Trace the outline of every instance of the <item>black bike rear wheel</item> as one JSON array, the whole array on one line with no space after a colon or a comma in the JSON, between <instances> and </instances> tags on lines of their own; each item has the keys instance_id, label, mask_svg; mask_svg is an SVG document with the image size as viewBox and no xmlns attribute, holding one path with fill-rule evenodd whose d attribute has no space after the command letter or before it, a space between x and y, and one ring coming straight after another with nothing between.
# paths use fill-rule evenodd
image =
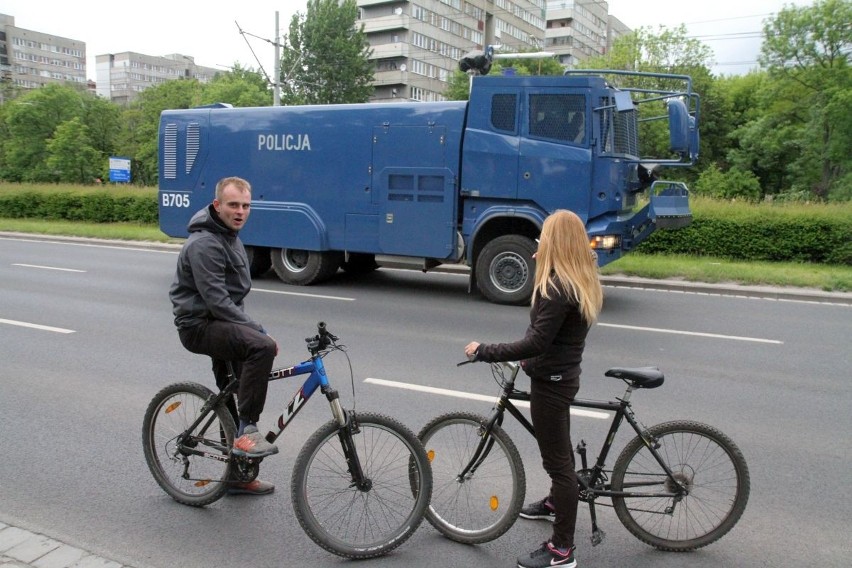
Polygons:
<instances>
[{"instance_id":1,"label":"black bike rear wheel","mask_svg":"<svg viewBox=\"0 0 852 568\"><path fill-rule=\"evenodd\" d=\"M322 548L341 557L363 559L384 555L402 544L411 536L422 521L432 490L431 470L421 443L411 431L395 419L380 414L358 413L356 422L358 427L352 436L363 473L369 484L359 488L353 484L339 436L339 427L336 421L328 422L310 437L301 450L294 465L291 483L291 496L297 520L311 539Z\"/></svg>"},{"instance_id":2,"label":"black bike rear wheel","mask_svg":"<svg viewBox=\"0 0 852 568\"><path fill-rule=\"evenodd\" d=\"M644 542L659 549L673 551L689 551L705 546L717 540L730 531L740 518L747 504L750 488L749 472L744 456L731 439L714 427L691 421L675 421L652 426L648 432L659 444L657 452L673 473L676 480L689 491L678 503L671 497L613 497L613 504L618 518L631 533ZM672 492L674 487L642 439L638 436L627 444L614 465L611 486L614 491L633 491L639 493Z\"/></svg>"},{"instance_id":3,"label":"black bike rear wheel","mask_svg":"<svg viewBox=\"0 0 852 568\"><path fill-rule=\"evenodd\" d=\"M495 425L489 433L487 440L487 453L475 469L462 476L462 471L469 465L480 442L487 418L472 413L454 412L437 417L424 426L419 435L431 463L433 476L433 496L425 517L438 531L451 540L467 544L476 544L492 541L506 532L517 519L525 497L525 473L522 460L515 445L503 429Z\"/></svg>"},{"instance_id":4,"label":"black bike rear wheel","mask_svg":"<svg viewBox=\"0 0 852 568\"><path fill-rule=\"evenodd\" d=\"M185 382L170 385L161 390L150 402L143 421L143 450L149 468L157 483L173 498L182 504L201 507L216 501L226 493L231 471L231 464L228 458L228 450L232 445L236 429L232 416L224 405L215 408L185 440L183 445L178 446L177 437L185 432L199 415L203 405L213 394L209 389L197 383ZM204 452L208 455L195 455L192 451Z\"/></svg>"}]
</instances>

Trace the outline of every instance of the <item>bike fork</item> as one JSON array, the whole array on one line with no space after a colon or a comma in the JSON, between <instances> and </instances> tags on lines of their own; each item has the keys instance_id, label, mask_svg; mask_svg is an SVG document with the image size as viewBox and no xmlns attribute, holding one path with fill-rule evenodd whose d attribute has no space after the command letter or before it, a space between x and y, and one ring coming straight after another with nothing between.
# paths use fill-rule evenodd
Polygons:
<instances>
[{"instance_id":1,"label":"bike fork","mask_svg":"<svg viewBox=\"0 0 852 568\"><path fill-rule=\"evenodd\" d=\"M590 489L590 485L593 481L592 477L586 477L589 471L587 466L586 445L585 441L581 440L578 444L575 451L580 457L583 475L578 476L578 490L581 494L585 492L587 502L589 506L590 516L592 528L592 534L590 538L592 545L596 546L602 543L606 535L604 531L599 528L597 524L595 504L595 493ZM595 477L597 472L592 472Z\"/></svg>"},{"instance_id":2,"label":"bike fork","mask_svg":"<svg viewBox=\"0 0 852 568\"><path fill-rule=\"evenodd\" d=\"M329 402L334 418L338 425L338 436L352 481L352 486L364 492L370 491L373 482L365 476L357 451L353 435L359 432L356 416L354 412L346 412L341 405L337 391L329 388L323 390Z\"/></svg>"}]
</instances>

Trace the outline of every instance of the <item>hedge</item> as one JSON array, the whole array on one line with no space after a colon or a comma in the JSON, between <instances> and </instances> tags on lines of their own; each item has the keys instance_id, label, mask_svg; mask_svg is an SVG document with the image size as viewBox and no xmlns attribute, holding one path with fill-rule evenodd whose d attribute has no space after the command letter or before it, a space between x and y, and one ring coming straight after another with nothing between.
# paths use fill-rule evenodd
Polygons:
<instances>
[{"instance_id":1,"label":"hedge","mask_svg":"<svg viewBox=\"0 0 852 568\"><path fill-rule=\"evenodd\" d=\"M3 216L10 218L30 218L52 220L80 221L94 223L133 222L141 224L158 224L158 206L155 190L143 191L133 191L123 194L115 190L71 191L60 191L12 190L0 185L0 210Z\"/></svg>"},{"instance_id":2,"label":"hedge","mask_svg":"<svg viewBox=\"0 0 852 568\"><path fill-rule=\"evenodd\" d=\"M827 205L810 204L754 205L699 200L693 204L693 221L687 228L671 231L657 231L637 248L640 252L715 256L735 260L802 262L829 264L852 265L852 208L849 204Z\"/></svg>"},{"instance_id":3,"label":"hedge","mask_svg":"<svg viewBox=\"0 0 852 568\"><path fill-rule=\"evenodd\" d=\"M658 230L637 248L640 252L715 256L735 260L808 262L826 264L852 265L852 204L751 204L710 200L698 198L692 200L693 220L690 226L677 230ZM0 184L0 215L7 217L66 220L98 223L127 222L157 225L158 209L156 188L138 189L108 186L104 188L69 190L52 186L46 188L11 184Z\"/></svg>"}]
</instances>

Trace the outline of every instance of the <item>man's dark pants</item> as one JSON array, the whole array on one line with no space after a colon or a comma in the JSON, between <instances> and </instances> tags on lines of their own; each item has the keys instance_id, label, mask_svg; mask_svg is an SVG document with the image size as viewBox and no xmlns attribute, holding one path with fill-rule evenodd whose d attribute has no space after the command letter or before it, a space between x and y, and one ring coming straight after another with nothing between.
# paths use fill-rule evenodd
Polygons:
<instances>
[{"instance_id":1,"label":"man's dark pants","mask_svg":"<svg viewBox=\"0 0 852 568\"><path fill-rule=\"evenodd\" d=\"M268 386L268 377L274 362L276 347L274 340L267 335L247 326L218 320L210 320L204 324L179 330L179 337L185 348L191 352L210 356L213 360L213 368L218 388L224 387L227 381L226 362L231 361L240 380L237 394L239 418L251 422L257 422L263 410Z\"/></svg>"}]
</instances>

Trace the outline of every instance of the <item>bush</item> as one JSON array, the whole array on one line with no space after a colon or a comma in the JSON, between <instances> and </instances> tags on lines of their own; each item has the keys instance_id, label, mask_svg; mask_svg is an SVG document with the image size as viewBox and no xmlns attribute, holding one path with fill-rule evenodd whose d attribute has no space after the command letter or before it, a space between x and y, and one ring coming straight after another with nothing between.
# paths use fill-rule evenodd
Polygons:
<instances>
[{"instance_id":1,"label":"bush","mask_svg":"<svg viewBox=\"0 0 852 568\"><path fill-rule=\"evenodd\" d=\"M724 173L714 164L710 164L700 175L694 186L696 193L710 197L724 199L742 199L753 202L759 199L762 191L758 178L751 171L744 171L734 167Z\"/></svg>"},{"instance_id":2,"label":"bush","mask_svg":"<svg viewBox=\"0 0 852 568\"><path fill-rule=\"evenodd\" d=\"M852 205L846 204L829 205L800 203L796 204L763 204L728 203L708 200L692 199L693 220L690 226L677 231L657 231L638 247L640 252L715 256L735 260L807 262L852 265Z\"/></svg>"},{"instance_id":3,"label":"bush","mask_svg":"<svg viewBox=\"0 0 852 568\"><path fill-rule=\"evenodd\" d=\"M143 224L156 224L158 220L158 207L155 189L140 189L125 187L111 187L93 189L80 187L0 184L0 210L9 218L29 218L53 220L79 221L93 223L132 222Z\"/></svg>"}]
</instances>

